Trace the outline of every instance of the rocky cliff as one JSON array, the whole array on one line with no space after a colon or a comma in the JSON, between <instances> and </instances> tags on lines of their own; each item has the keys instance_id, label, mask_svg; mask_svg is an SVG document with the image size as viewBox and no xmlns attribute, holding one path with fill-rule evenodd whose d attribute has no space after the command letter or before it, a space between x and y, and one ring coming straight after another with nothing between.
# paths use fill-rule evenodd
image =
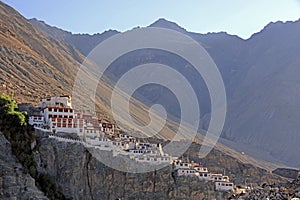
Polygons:
<instances>
[{"instance_id":1,"label":"rocky cliff","mask_svg":"<svg viewBox=\"0 0 300 200\"><path fill-rule=\"evenodd\" d=\"M125 199L210 199L214 198L219 199L223 199L231 194L215 192L213 183L209 182L202 182L196 179L183 177L177 177L172 171L171 166L152 172L140 174L128 173L117 171L106 166L92 156L92 154L81 144L76 144L57 141L56 139L49 138L42 133L38 133L37 142L35 149L35 158L37 162L39 172L47 173L55 179L55 183L59 191L62 192L67 199L114 199L118 198ZM249 164L244 164L229 156L224 155L221 151L214 150L206 159L200 160L192 156L196 154L196 150L199 149L199 145L193 144L190 150L191 158L196 161L200 161L209 167L212 172L221 173L226 172L233 180L236 184L243 184L246 179L247 183L251 182L256 185L264 182L275 183L283 179L271 174L265 170L255 167Z\"/></svg>"},{"instance_id":2,"label":"rocky cliff","mask_svg":"<svg viewBox=\"0 0 300 200\"><path fill-rule=\"evenodd\" d=\"M38 170L47 172L55 178L57 186L67 199L115 199L119 198L124 199L200 199L205 197L209 192L213 194L213 185L205 183L197 185L197 181L192 179L175 179L171 172L171 168L165 168L159 171L142 174L130 174L114 170L106 166L93 157L89 151L80 144L75 144L59 142L54 139L44 138L40 138L38 144L36 158L38 162Z\"/></svg>"},{"instance_id":3,"label":"rocky cliff","mask_svg":"<svg viewBox=\"0 0 300 200\"><path fill-rule=\"evenodd\" d=\"M0 199L6 200L26 200L30 199L34 200L34 199L38 200L42 199L44 200L49 199L35 186L35 180L31 176L24 172L22 165L20 164L12 153L10 143L6 139L0 131Z\"/></svg>"},{"instance_id":4,"label":"rocky cliff","mask_svg":"<svg viewBox=\"0 0 300 200\"><path fill-rule=\"evenodd\" d=\"M266 200L270 199L283 200L299 200L300 198L300 176L293 181L285 184L263 184L262 187L256 187L250 192L246 194L240 195L233 195L230 199L249 200Z\"/></svg>"}]
</instances>

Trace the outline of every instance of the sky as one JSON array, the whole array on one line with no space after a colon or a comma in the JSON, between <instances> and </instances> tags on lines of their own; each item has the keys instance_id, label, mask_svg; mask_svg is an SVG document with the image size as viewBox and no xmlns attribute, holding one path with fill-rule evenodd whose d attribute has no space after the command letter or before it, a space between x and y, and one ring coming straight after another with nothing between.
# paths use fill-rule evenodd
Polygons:
<instances>
[{"instance_id":1,"label":"sky","mask_svg":"<svg viewBox=\"0 0 300 200\"><path fill-rule=\"evenodd\" d=\"M159 18L163 18L176 23L189 31L201 33L225 31L230 34L237 35L245 39L249 38L252 34L258 32L270 22L283 21L294 21L300 19L300 0L202 0L188 0L186 1L178 0L90 0L86 1L80 0L2 0L14 8L27 18L36 18L45 22L50 25L55 26L74 33L90 33L88 34L100 33L106 30L112 29L120 31L126 31L138 26L143 27L148 26Z\"/></svg>"}]
</instances>

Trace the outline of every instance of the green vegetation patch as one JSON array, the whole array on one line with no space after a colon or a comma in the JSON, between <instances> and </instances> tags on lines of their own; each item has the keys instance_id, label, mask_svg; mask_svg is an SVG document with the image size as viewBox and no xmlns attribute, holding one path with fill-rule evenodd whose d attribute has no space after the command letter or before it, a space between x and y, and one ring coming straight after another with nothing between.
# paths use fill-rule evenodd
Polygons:
<instances>
[{"instance_id":1,"label":"green vegetation patch","mask_svg":"<svg viewBox=\"0 0 300 200\"><path fill-rule=\"evenodd\" d=\"M26 112L20 112L16 103L13 98L14 96L12 92L11 98L4 94L0 94L0 130L10 142L12 147L12 151L19 161L24 167L27 172L36 180L40 189L51 199L65 199L63 195L56 190L55 185L55 180L48 174L42 173L38 173L36 164L31 148L31 144L35 139L34 133L30 132L31 128L28 124L28 116Z\"/></svg>"}]
</instances>

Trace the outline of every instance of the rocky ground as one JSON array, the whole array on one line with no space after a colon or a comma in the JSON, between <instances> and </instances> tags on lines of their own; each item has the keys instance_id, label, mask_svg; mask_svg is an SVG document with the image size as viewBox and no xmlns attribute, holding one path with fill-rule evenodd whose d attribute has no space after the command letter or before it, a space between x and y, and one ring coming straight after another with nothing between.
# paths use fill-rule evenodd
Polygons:
<instances>
[{"instance_id":1,"label":"rocky ground","mask_svg":"<svg viewBox=\"0 0 300 200\"><path fill-rule=\"evenodd\" d=\"M264 184L260 187L256 187L250 192L246 194L242 195L234 195L230 198L228 199L245 200L295 200L299 200L300 198L300 175L297 179L289 183L283 184L274 184L270 185L268 184Z\"/></svg>"}]
</instances>

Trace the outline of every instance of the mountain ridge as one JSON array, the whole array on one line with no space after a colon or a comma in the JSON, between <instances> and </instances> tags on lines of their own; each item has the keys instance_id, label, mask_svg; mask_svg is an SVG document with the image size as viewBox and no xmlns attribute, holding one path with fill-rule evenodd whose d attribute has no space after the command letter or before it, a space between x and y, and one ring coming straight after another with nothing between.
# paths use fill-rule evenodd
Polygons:
<instances>
[{"instance_id":1,"label":"mountain ridge","mask_svg":"<svg viewBox=\"0 0 300 200\"><path fill-rule=\"evenodd\" d=\"M76 71L80 66L80 62L72 58L73 57L83 61L84 56L69 44L62 43L46 35L38 29L31 25L26 19L10 8L6 8L5 4L1 3L1 20L7 16L7 21L1 21L1 27L7 26L6 30L1 29L0 36L1 46L1 73L0 79L1 83L1 92L9 93L15 90L15 99L19 102L35 104L39 98L56 95L62 95L71 92L73 79L76 75ZM97 110L103 113L100 117L111 120L108 106L110 91L110 87L104 81L100 93L105 95L95 97L98 102L96 106ZM40 41L36 41L29 47L23 44L23 36L18 33L19 29L28 31L25 35L32 37L29 41L36 37L41 37ZM261 167L272 168L276 167L276 165L261 163L250 158L243 156L242 161L256 163ZM12 40L10 34L12 34L18 37L17 44L21 43L23 48L29 49L28 52L23 52L14 47L9 47L15 45ZM61 54L56 56L43 57L43 51L40 52L38 47L41 45L48 48L46 53ZM239 159L240 154L219 144L219 148ZM176 130L176 125L170 123L166 129L167 132L173 133L173 129ZM147 109L137 102L133 105L139 105L135 109L142 113ZM15 24L22 24L22 26L15 25L11 20L15 20L10 15L18 16L18 22ZM147 118L148 114L146 111L146 117L137 112L137 117ZM10 78L22 72L26 74L18 77ZM61 59L57 60L62 54L64 56ZM83 100L85 101L92 97L87 97ZM48 58L55 57L55 61ZM7 34L5 30L9 31L9 36ZM24 24L30 27L23 27ZM64 80L65 76L69 79ZM76 51L78 55L74 54ZM64 67L64 70L60 69ZM9 10L10 14L7 13Z\"/></svg>"},{"instance_id":2,"label":"mountain ridge","mask_svg":"<svg viewBox=\"0 0 300 200\"><path fill-rule=\"evenodd\" d=\"M292 22L272 22L267 25L259 32L252 35L249 39L245 40L236 36L225 33L226 32L202 34L189 32L175 23L164 19L159 19L149 26L168 28L181 32L190 36L204 47L213 59L217 65L224 81L228 99L228 114L222 138L236 144L236 149L248 149L245 147L251 147L257 150L257 153L249 152L252 156L274 162L280 161L286 164L296 167L300 165L296 160L300 160L293 147L270 141L266 138L277 138L278 142L289 143L289 137L281 137L282 133L288 131L292 138L299 138L295 131L299 128L296 122L289 122L291 127L291 131L285 130L272 124L279 124L277 120L284 121L288 121L290 115L297 119L297 112L291 109L297 105L296 101L289 97L295 96L296 100L299 96L287 91L297 90L297 77L290 71L294 71L299 62L299 45L295 42L300 34L300 20ZM209 101L199 93L199 97L204 98L203 110L206 115L202 119L202 128L205 129L209 119ZM166 58L166 64L170 63L167 55L159 58L160 55L152 51L151 55L158 56L156 62ZM202 82L198 88L205 91L205 86ZM119 62L117 65L126 67L126 62ZM148 96L153 104L157 99ZM284 112L285 108L288 104L292 104L288 107L289 112ZM98 44L97 43L88 46L90 50ZM274 148L279 145L282 152ZM275 83L286 83L286 85L279 85ZM259 156L267 152L268 156ZM282 103L280 99L284 99L285 103ZM255 129L255 133L252 133L251 129ZM116 68L115 73L121 69ZM269 123L261 123L261 121L266 121ZM291 145L296 140L291 140ZM126 61L135 63L138 61ZM272 104L278 105L272 108ZM273 114L274 118L268 118ZM180 70L180 65L176 67ZM145 55L149 55L148 51ZM256 88L260 88L260 92Z\"/></svg>"}]
</instances>

